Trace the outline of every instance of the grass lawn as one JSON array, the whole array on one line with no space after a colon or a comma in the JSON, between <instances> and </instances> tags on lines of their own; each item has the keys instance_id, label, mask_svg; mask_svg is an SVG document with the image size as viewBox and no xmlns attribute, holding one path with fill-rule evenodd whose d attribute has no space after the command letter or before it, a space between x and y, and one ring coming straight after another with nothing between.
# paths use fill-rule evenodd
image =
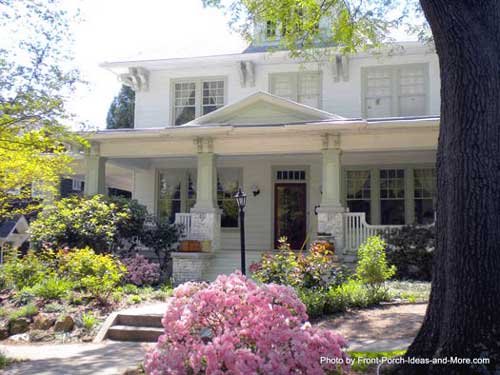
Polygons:
<instances>
[{"instance_id":1,"label":"grass lawn","mask_svg":"<svg viewBox=\"0 0 500 375\"><path fill-rule=\"evenodd\" d=\"M397 300L404 301L412 303L417 302L427 302L429 298L431 286L431 282L411 281L403 281L394 280L386 282L391 298Z\"/></svg>"},{"instance_id":2,"label":"grass lawn","mask_svg":"<svg viewBox=\"0 0 500 375\"><path fill-rule=\"evenodd\" d=\"M399 351L377 352L349 352L350 358L354 360L351 369L355 374L376 374L377 364L375 363L384 359L402 356L406 353L406 350L397 350Z\"/></svg>"}]
</instances>

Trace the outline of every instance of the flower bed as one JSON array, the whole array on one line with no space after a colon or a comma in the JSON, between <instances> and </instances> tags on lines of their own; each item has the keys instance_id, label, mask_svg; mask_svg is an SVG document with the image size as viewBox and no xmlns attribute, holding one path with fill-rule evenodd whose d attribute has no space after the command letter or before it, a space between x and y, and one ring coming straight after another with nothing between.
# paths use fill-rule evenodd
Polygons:
<instances>
[{"instance_id":1,"label":"flower bed","mask_svg":"<svg viewBox=\"0 0 500 375\"><path fill-rule=\"evenodd\" d=\"M293 288L275 284L259 285L237 273L229 276L220 275L214 283L185 283L174 290L174 295L162 322L165 328L165 334L161 336L156 347L146 355L144 366L147 374L154 375L171 374L252 374L257 373L282 375L295 374L341 374L345 369L341 365L321 363L320 358L325 355L331 358L345 359L346 355L343 349L346 344L345 339L331 331L312 328L308 321L306 308L297 296Z\"/></svg>"}]
</instances>

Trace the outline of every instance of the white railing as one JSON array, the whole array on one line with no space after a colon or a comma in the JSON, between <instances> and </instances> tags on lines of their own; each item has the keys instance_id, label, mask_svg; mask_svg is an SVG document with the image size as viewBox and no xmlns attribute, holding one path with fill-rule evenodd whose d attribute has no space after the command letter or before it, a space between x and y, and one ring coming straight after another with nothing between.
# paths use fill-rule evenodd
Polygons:
<instances>
[{"instance_id":1,"label":"white railing","mask_svg":"<svg viewBox=\"0 0 500 375\"><path fill-rule=\"evenodd\" d=\"M343 217L344 237L344 249L347 251L356 251L361 244L370 236L379 235L391 230L403 227L400 225L371 225L366 222L366 213L345 213Z\"/></svg>"},{"instance_id":2,"label":"white railing","mask_svg":"<svg viewBox=\"0 0 500 375\"><path fill-rule=\"evenodd\" d=\"M175 218L175 224L176 224L180 225L182 229L181 232L181 236L180 234L181 239L191 239L192 237L192 215L188 213L176 213Z\"/></svg>"}]
</instances>

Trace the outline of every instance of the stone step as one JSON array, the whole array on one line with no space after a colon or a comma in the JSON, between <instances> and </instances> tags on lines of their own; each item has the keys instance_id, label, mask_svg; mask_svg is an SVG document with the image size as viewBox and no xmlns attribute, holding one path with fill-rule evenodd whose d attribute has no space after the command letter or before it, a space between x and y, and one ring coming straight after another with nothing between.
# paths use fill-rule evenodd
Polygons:
<instances>
[{"instance_id":1,"label":"stone step","mask_svg":"<svg viewBox=\"0 0 500 375\"><path fill-rule=\"evenodd\" d=\"M150 315L128 314L123 314L121 313L117 315L114 325L137 326L159 328L163 328L161 321L164 316L159 314L157 315L152 314Z\"/></svg>"},{"instance_id":2,"label":"stone step","mask_svg":"<svg viewBox=\"0 0 500 375\"><path fill-rule=\"evenodd\" d=\"M107 332L106 338L111 340L120 341L150 342L156 342L161 334L165 333L163 328L143 326L119 325L112 325Z\"/></svg>"}]
</instances>

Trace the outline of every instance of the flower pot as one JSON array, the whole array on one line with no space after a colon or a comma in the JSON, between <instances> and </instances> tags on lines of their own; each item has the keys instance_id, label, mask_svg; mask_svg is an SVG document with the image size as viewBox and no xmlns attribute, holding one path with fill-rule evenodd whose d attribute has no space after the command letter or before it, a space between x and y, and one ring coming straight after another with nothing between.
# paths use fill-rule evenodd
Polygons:
<instances>
[{"instance_id":1,"label":"flower pot","mask_svg":"<svg viewBox=\"0 0 500 375\"><path fill-rule=\"evenodd\" d=\"M180 251L183 252L201 252L202 249L200 241L194 240L184 240L180 242Z\"/></svg>"}]
</instances>

